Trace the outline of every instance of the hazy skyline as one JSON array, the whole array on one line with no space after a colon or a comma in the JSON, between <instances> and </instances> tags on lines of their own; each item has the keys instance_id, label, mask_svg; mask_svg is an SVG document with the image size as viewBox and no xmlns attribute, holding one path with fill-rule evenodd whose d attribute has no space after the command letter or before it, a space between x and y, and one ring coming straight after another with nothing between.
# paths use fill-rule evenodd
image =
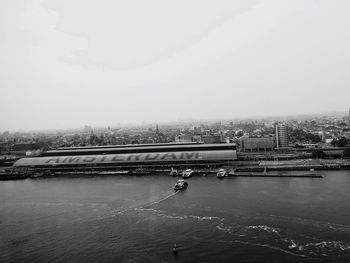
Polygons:
<instances>
[{"instance_id":1,"label":"hazy skyline","mask_svg":"<svg viewBox=\"0 0 350 263\"><path fill-rule=\"evenodd\" d=\"M345 111L349 108L350 82L350 18L347 13L350 7L350 1L299 0L295 1L252 1L248 0L234 1L153 1L118 1L54 0L38 1L14 0L0 2L0 117L1 121L0 130L39 129L81 127L85 124L96 126L113 125L118 123L163 122L187 118L210 119L244 118L252 116L289 115L337 111Z\"/></svg>"}]
</instances>

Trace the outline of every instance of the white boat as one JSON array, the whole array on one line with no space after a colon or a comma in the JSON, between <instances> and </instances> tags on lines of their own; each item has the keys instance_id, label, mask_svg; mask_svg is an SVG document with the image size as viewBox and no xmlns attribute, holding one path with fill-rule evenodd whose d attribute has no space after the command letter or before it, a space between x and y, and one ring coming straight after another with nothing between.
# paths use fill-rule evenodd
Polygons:
<instances>
[{"instance_id":1,"label":"white boat","mask_svg":"<svg viewBox=\"0 0 350 263\"><path fill-rule=\"evenodd\" d=\"M227 176L227 171L224 169L219 169L219 171L217 173L217 178L225 178L223 177Z\"/></svg>"},{"instance_id":2,"label":"white boat","mask_svg":"<svg viewBox=\"0 0 350 263\"><path fill-rule=\"evenodd\" d=\"M102 175L124 175L129 173L129 171L124 171L120 170L122 171L101 171L97 174Z\"/></svg>"},{"instance_id":3,"label":"white boat","mask_svg":"<svg viewBox=\"0 0 350 263\"><path fill-rule=\"evenodd\" d=\"M175 185L174 188L175 191L183 190L187 188L188 185L189 184L182 179L179 179Z\"/></svg>"},{"instance_id":4,"label":"white boat","mask_svg":"<svg viewBox=\"0 0 350 263\"><path fill-rule=\"evenodd\" d=\"M191 169L187 169L182 173L182 177L185 178L189 178L193 175L194 171Z\"/></svg>"}]
</instances>

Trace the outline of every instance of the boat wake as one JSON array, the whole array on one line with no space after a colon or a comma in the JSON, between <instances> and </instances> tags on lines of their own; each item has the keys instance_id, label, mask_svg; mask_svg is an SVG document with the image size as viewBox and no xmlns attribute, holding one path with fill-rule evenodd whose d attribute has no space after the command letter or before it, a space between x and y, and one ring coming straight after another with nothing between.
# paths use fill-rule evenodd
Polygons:
<instances>
[{"instance_id":1,"label":"boat wake","mask_svg":"<svg viewBox=\"0 0 350 263\"><path fill-rule=\"evenodd\" d=\"M224 219L219 217L213 216L206 216L186 215L181 215L174 213L170 213L163 210L159 210L151 208L146 208L141 207L137 208L134 208L135 211L148 212L152 212L156 214L157 216L170 219L178 219L182 220L189 219L193 219L197 221L208 221L212 220L223 221Z\"/></svg>"},{"instance_id":2,"label":"boat wake","mask_svg":"<svg viewBox=\"0 0 350 263\"><path fill-rule=\"evenodd\" d=\"M166 196L162 197L161 197L153 201L152 201L149 203L144 204L144 206L149 206L153 205L158 204L177 194L179 192L175 192L172 190L167 191L164 195Z\"/></svg>"},{"instance_id":3,"label":"boat wake","mask_svg":"<svg viewBox=\"0 0 350 263\"><path fill-rule=\"evenodd\" d=\"M250 226L246 226L241 231L249 237L253 237L258 240L270 240L271 244L263 244L259 242L253 243L260 246L264 246L269 247L273 249L278 249L285 252L291 253L298 256L306 257L310 259L318 259L327 257L330 258L336 257L337 258L350 256L350 243L343 241L326 241L314 242L298 241L289 237L282 229L269 226L265 225L254 225ZM304 239L302 236L300 239Z\"/></svg>"},{"instance_id":4,"label":"boat wake","mask_svg":"<svg viewBox=\"0 0 350 263\"><path fill-rule=\"evenodd\" d=\"M234 240L221 241L226 242L239 243L254 246L258 246L280 251L287 254L308 259L326 259L349 257L350 255L350 242L340 241L330 241L308 242L305 239L303 235L291 238L281 228L260 224L262 225L252 225L244 226L230 222L224 218L216 216L204 216L190 215L174 213L149 207L137 207L133 210L137 212L151 213L159 217L172 220L194 220L199 223L205 221L209 222L212 226L220 232L234 237Z\"/></svg>"},{"instance_id":5,"label":"boat wake","mask_svg":"<svg viewBox=\"0 0 350 263\"><path fill-rule=\"evenodd\" d=\"M163 194L159 196L158 196L153 200L151 200L145 203L144 202L138 203L134 205L130 205L127 207L126 208L118 209L113 210L113 216L124 214L124 213L139 209L142 209L146 207L149 207L153 205L158 204L170 198L176 194L178 192L171 191L173 190L168 190Z\"/></svg>"},{"instance_id":6,"label":"boat wake","mask_svg":"<svg viewBox=\"0 0 350 263\"><path fill-rule=\"evenodd\" d=\"M266 231L266 232L279 234L278 230L280 229L276 228L275 228L264 225L259 225L255 226L256 225L252 226L248 226L245 228L250 229L256 229L260 231Z\"/></svg>"},{"instance_id":7,"label":"boat wake","mask_svg":"<svg viewBox=\"0 0 350 263\"><path fill-rule=\"evenodd\" d=\"M350 225L339 224L335 223L325 222L309 219L301 218L297 217L275 216L277 215L268 215L271 220L276 220L279 222L283 221L288 223L292 222L296 224L316 227L320 229L326 229L344 232L350 232ZM264 218L267 215L263 215Z\"/></svg>"}]
</instances>

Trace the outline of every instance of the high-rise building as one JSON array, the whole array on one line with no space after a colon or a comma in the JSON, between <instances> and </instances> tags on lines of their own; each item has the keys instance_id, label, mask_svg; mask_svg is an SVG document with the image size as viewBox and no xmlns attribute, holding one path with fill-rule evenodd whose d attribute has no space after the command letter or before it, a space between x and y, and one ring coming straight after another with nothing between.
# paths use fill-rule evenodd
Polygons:
<instances>
[{"instance_id":1,"label":"high-rise building","mask_svg":"<svg viewBox=\"0 0 350 263\"><path fill-rule=\"evenodd\" d=\"M288 138L287 129L287 125L283 123L279 123L281 124L276 124L275 127L276 145L277 149L285 147L288 147Z\"/></svg>"}]
</instances>

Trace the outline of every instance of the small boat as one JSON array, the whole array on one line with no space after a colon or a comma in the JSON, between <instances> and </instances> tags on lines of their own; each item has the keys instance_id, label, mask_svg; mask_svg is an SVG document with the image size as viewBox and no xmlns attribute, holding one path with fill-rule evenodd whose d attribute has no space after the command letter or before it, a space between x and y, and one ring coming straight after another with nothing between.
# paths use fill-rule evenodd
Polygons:
<instances>
[{"instance_id":1,"label":"small boat","mask_svg":"<svg viewBox=\"0 0 350 263\"><path fill-rule=\"evenodd\" d=\"M182 173L182 177L185 178L190 178L194 173L195 172L191 169L187 169Z\"/></svg>"},{"instance_id":2,"label":"small boat","mask_svg":"<svg viewBox=\"0 0 350 263\"><path fill-rule=\"evenodd\" d=\"M99 175L122 175L129 174L129 171L125 171L122 170L118 171L102 171L97 174Z\"/></svg>"},{"instance_id":3,"label":"small boat","mask_svg":"<svg viewBox=\"0 0 350 263\"><path fill-rule=\"evenodd\" d=\"M170 172L170 175L173 176L178 176L179 174L178 170L172 168Z\"/></svg>"},{"instance_id":4,"label":"small boat","mask_svg":"<svg viewBox=\"0 0 350 263\"><path fill-rule=\"evenodd\" d=\"M174 244L173 249L174 256L175 255L177 255L178 251L176 244Z\"/></svg>"},{"instance_id":5,"label":"small boat","mask_svg":"<svg viewBox=\"0 0 350 263\"><path fill-rule=\"evenodd\" d=\"M227 177L227 171L224 169L219 169L219 171L217 173L217 178L219 178L220 179L225 177L226 175Z\"/></svg>"},{"instance_id":6,"label":"small boat","mask_svg":"<svg viewBox=\"0 0 350 263\"><path fill-rule=\"evenodd\" d=\"M31 178L37 178L41 177L45 175L44 172L36 172L32 173L28 176Z\"/></svg>"},{"instance_id":7,"label":"small boat","mask_svg":"<svg viewBox=\"0 0 350 263\"><path fill-rule=\"evenodd\" d=\"M142 168L139 168L135 170L131 170L127 173L130 175L150 175L151 173L151 171L148 171Z\"/></svg>"},{"instance_id":8,"label":"small boat","mask_svg":"<svg viewBox=\"0 0 350 263\"><path fill-rule=\"evenodd\" d=\"M175 185L174 188L175 191L183 190L187 188L188 185L189 184L182 179L179 179Z\"/></svg>"}]
</instances>

